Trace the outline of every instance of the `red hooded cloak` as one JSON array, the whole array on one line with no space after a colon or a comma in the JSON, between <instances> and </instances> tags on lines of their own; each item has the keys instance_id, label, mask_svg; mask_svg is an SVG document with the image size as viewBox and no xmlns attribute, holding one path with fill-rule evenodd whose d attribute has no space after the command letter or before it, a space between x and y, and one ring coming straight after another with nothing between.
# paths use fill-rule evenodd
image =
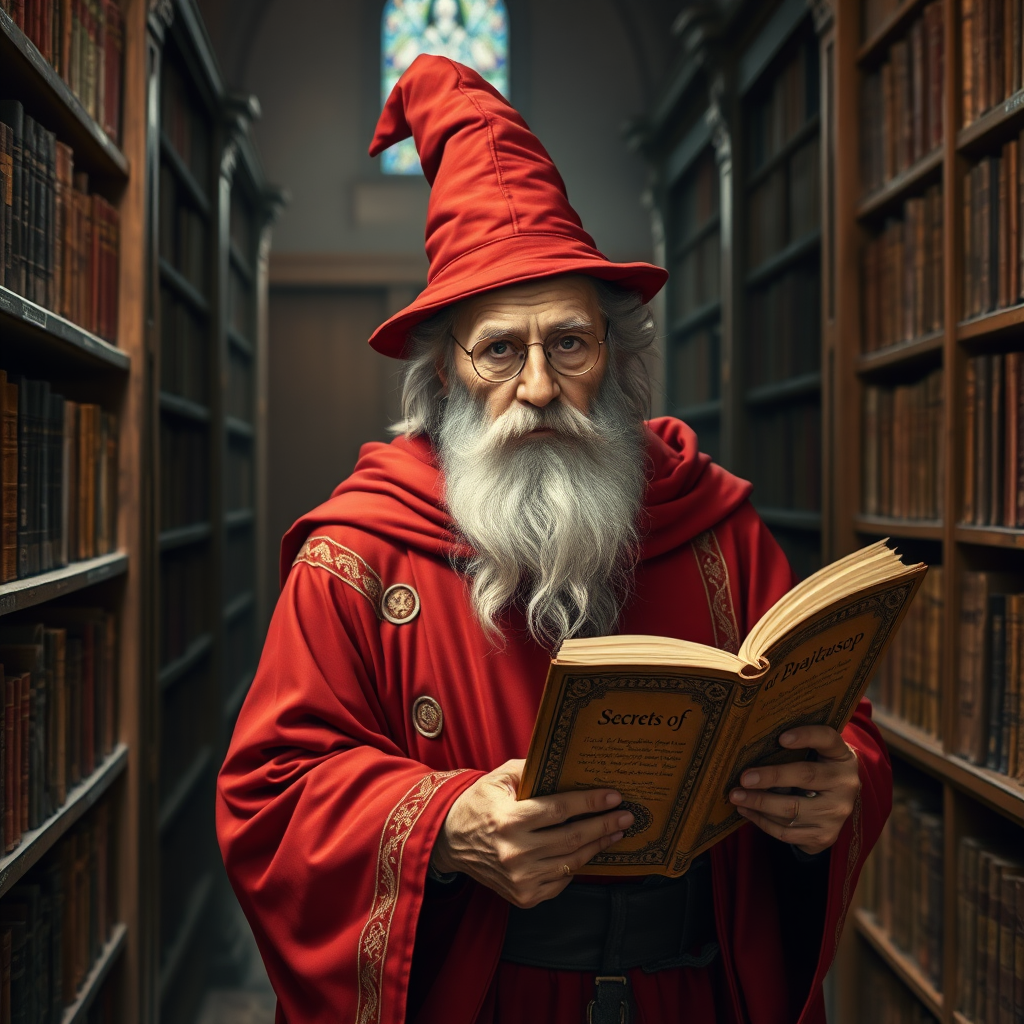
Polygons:
<instances>
[{"instance_id":1,"label":"red hooded cloak","mask_svg":"<svg viewBox=\"0 0 1024 1024\"><path fill-rule=\"evenodd\" d=\"M508 760L525 756L549 660L513 610L504 622L507 645L497 650L483 634L451 556L463 554L441 499L440 475L429 442L419 438L364 446L355 470L327 502L295 523L282 542L282 589L254 682L239 716L219 781L216 824L228 874L252 927L278 998L277 1024L365 1024L582 1021L594 988L591 976L499 963L508 904L470 879L437 895L425 882L432 844L453 801L475 780ZM641 1020L825 1024L821 983L834 955L858 873L891 808L891 777L887 754L864 701L843 735L858 754L862 792L837 841L816 872L800 867L785 846L748 823L711 849L715 915L721 955L712 968L629 973ZM786 559L748 501L751 487L698 453L695 433L676 419L649 423L650 481L645 502L644 543L632 597L621 615L621 632L663 634L735 650L748 629L794 582ZM440 735L428 739L413 726L413 702L423 695L438 701L444 717ZM388 587L418 599L418 612L394 623L384 615Z\"/></svg>"}]
</instances>

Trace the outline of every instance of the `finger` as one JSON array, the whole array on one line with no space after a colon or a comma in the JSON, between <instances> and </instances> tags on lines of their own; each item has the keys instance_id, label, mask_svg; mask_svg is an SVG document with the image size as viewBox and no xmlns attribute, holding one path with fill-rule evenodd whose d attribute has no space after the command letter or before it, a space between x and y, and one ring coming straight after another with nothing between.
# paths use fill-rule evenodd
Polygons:
<instances>
[{"instance_id":1,"label":"finger","mask_svg":"<svg viewBox=\"0 0 1024 1024\"><path fill-rule=\"evenodd\" d=\"M828 834L827 830L815 826L803 827L777 822L771 818L746 808L737 808L738 813L769 835L781 841L797 846L806 853L814 854L833 845L837 836Z\"/></svg>"},{"instance_id":2,"label":"finger","mask_svg":"<svg viewBox=\"0 0 1024 1024\"><path fill-rule=\"evenodd\" d=\"M571 854L559 857L550 857L540 861L540 865L545 869L545 875L554 879L569 877L585 865L598 854L623 838L623 831L618 831L602 837L584 845Z\"/></svg>"},{"instance_id":3,"label":"finger","mask_svg":"<svg viewBox=\"0 0 1024 1024\"><path fill-rule=\"evenodd\" d=\"M799 761L788 764L756 767L743 772L740 781L741 787L748 790L792 787L807 791L819 792L826 791L841 778L841 771L833 762Z\"/></svg>"},{"instance_id":4,"label":"finger","mask_svg":"<svg viewBox=\"0 0 1024 1024\"><path fill-rule=\"evenodd\" d=\"M730 800L733 804L771 816L783 822L787 822L802 815L805 819L809 816L816 817L816 801L806 798L802 800L796 796L788 796L754 790L748 791L737 789L730 792Z\"/></svg>"},{"instance_id":5,"label":"finger","mask_svg":"<svg viewBox=\"0 0 1024 1024\"><path fill-rule=\"evenodd\" d=\"M516 809L516 818L533 830L557 825L579 816L603 813L616 806L621 802L621 796L617 791L606 789L572 791L527 799L518 803Z\"/></svg>"},{"instance_id":6,"label":"finger","mask_svg":"<svg viewBox=\"0 0 1024 1024\"><path fill-rule=\"evenodd\" d=\"M634 821L633 813L621 810L614 810L596 817L578 820L557 827L544 829L534 832L530 835L531 847L538 855L555 857L573 854L581 848L602 838L630 827Z\"/></svg>"},{"instance_id":7,"label":"finger","mask_svg":"<svg viewBox=\"0 0 1024 1024\"><path fill-rule=\"evenodd\" d=\"M821 758L836 760L845 760L852 756L852 752L839 733L830 727L818 725L798 727L784 732L779 739L780 745L789 749L815 749Z\"/></svg>"}]
</instances>

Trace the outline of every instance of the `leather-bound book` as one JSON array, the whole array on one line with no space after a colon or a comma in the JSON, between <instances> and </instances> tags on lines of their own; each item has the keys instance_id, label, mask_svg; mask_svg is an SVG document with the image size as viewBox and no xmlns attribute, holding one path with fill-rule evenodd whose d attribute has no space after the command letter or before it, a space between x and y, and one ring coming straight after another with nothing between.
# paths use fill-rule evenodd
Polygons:
<instances>
[{"instance_id":1,"label":"leather-bound book","mask_svg":"<svg viewBox=\"0 0 1024 1024\"><path fill-rule=\"evenodd\" d=\"M8 383L6 373L0 370L0 583L16 579L18 574L18 470L19 464L18 435L18 416L19 386L14 383Z\"/></svg>"},{"instance_id":2,"label":"leather-bound book","mask_svg":"<svg viewBox=\"0 0 1024 1024\"><path fill-rule=\"evenodd\" d=\"M977 391L978 357L973 357L966 360L964 379L964 455L963 506L961 514L962 521L969 524L975 522L975 468L977 417Z\"/></svg>"},{"instance_id":3,"label":"leather-bound book","mask_svg":"<svg viewBox=\"0 0 1024 1024\"><path fill-rule=\"evenodd\" d=\"M21 103L13 100L0 100L0 121L7 125L11 159L11 172L9 189L11 206L10 257L6 275L5 286L20 294L25 295L24 259L24 227L22 216L24 201L24 111Z\"/></svg>"}]
</instances>

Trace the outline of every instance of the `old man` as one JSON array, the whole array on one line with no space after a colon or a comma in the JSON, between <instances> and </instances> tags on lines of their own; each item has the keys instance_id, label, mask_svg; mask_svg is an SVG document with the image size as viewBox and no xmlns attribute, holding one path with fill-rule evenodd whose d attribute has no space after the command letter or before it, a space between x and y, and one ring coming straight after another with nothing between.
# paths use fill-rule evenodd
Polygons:
<instances>
[{"instance_id":1,"label":"old man","mask_svg":"<svg viewBox=\"0 0 1024 1024\"><path fill-rule=\"evenodd\" d=\"M713 848L681 879L613 880L574 874L634 823L615 792L598 790L516 801L516 789L551 654L568 637L649 632L736 650L746 631L794 582L786 560L749 503L750 486L709 461L688 426L672 418L648 421L649 383L644 358L656 331L646 304L667 278L659 267L608 262L581 226L553 163L517 113L474 72L446 58L420 56L400 80L381 114L371 154L412 134L432 190L427 228L429 285L414 303L379 328L370 343L383 354L408 359L397 440L364 447L354 472L326 503L294 524L282 546L282 590L256 678L240 715L219 783L217 820L224 860L277 992L281 1024L522 1022L560 1024L680 1021L825 1024L821 990L861 865L889 810L891 782L887 757L865 703L841 736L825 727L796 728L778 741L817 759L747 773L730 798L749 822Z\"/></svg>"}]
</instances>

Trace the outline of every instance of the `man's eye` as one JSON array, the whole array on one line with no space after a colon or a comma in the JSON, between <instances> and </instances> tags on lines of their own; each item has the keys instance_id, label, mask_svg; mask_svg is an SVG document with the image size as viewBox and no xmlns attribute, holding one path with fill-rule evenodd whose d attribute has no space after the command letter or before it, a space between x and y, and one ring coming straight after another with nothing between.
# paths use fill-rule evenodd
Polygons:
<instances>
[{"instance_id":1,"label":"man's eye","mask_svg":"<svg viewBox=\"0 0 1024 1024\"><path fill-rule=\"evenodd\" d=\"M556 346L557 349L564 352L569 352L579 348L583 345L583 340L576 336L564 336L557 341Z\"/></svg>"},{"instance_id":2,"label":"man's eye","mask_svg":"<svg viewBox=\"0 0 1024 1024\"><path fill-rule=\"evenodd\" d=\"M505 341L497 341L491 343L487 349L487 354L491 356L498 357L506 356L511 354L511 345Z\"/></svg>"}]
</instances>

